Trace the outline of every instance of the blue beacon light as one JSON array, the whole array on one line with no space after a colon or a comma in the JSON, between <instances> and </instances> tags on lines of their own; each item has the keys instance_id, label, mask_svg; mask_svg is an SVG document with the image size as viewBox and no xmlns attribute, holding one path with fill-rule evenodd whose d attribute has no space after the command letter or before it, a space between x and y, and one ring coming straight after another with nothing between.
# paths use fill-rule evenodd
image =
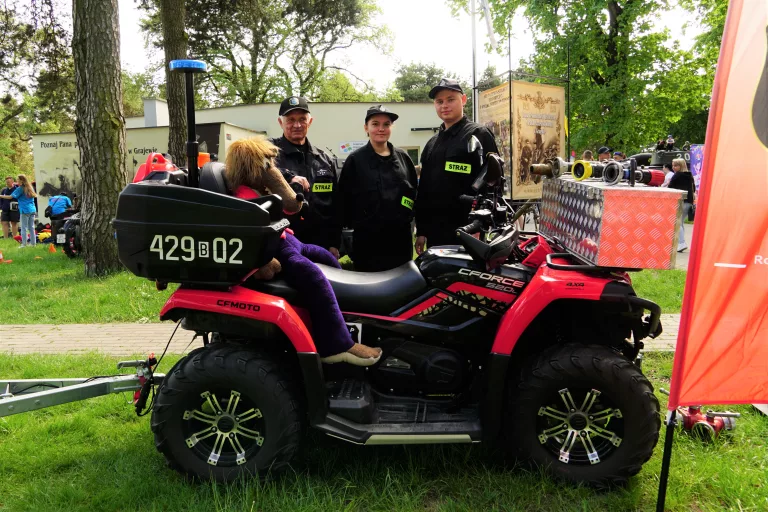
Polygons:
<instances>
[{"instance_id":1,"label":"blue beacon light","mask_svg":"<svg viewBox=\"0 0 768 512\"><path fill-rule=\"evenodd\" d=\"M196 60L186 59L182 59L180 60L174 60L169 63L169 68L171 71L194 72L192 73L201 72L207 72L207 66L205 62Z\"/></svg>"}]
</instances>

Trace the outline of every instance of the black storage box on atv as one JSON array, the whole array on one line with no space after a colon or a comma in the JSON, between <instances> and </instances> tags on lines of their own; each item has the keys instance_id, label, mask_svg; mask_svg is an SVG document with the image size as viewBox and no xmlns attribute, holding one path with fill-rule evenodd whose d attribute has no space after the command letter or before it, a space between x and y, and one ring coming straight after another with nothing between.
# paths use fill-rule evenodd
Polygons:
<instances>
[{"instance_id":1,"label":"black storage box on atv","mask_svg":"<svg viewBox=\"0 0 768 512\"><path fill-rule=\"evenodd\" d=\"M129 185L120 193L116 217L113 222L116 231L120 261L135 275L157 281L220 286L236 285L251 272L272 259L283 230L289 222L281 219L282 201L278 196L264 196L252 202L206 190L147 181Z\"/></svg>"}]
</instances>

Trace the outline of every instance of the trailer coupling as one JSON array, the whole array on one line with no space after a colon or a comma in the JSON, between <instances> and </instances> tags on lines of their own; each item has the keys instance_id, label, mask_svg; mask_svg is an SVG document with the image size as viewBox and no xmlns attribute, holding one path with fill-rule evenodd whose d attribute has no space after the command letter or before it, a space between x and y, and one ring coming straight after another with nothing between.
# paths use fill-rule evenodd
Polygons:
<instances>
[{"instance_id":1,"label":"trailer coupling","mask_svg":"<svg viewBox=\"0 0 768 512\"><path fill-rule=\"evenodd\" d=\"M120 361L117 365L118 369L127 368L136 368L136 373L109 377L44 379L0 380L0 417L8 416L49 407L88 399L113 393L134 392L134 404L138 410L144 408L149 387L162 384L165 374L152 373L152 368L157 362L152 354L147 360Z\"/></svg>"}]
</instances>

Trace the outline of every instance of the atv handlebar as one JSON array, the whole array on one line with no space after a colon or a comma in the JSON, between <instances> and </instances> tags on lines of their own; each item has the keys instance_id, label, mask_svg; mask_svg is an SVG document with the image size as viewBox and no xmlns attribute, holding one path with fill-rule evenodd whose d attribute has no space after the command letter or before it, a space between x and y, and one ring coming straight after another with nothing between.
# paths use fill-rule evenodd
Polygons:
<instances>
[{"instance_id":1,"label":"atv handlebar","mask_svg":"<svg viewBox=\"0 0 768 512\"><path fill-rule=\"evenodd\" d=\"M474 205L478 198L477 196L467 195L463 194L459 196L459 202L463 204L470 205Z\"/></svg>"},{"instance_id":2,"label":"atv handlebar","mask_svg":"<svg viewBox=\"0 0 768 512\"><path fill-rule=\"evenodd\" d=\"M467 225L457 228L457 230L465 233L469 235L473 235L480 232L484 226L480 220L474 220L473 222Z\"/></svg>"}]
</instances>

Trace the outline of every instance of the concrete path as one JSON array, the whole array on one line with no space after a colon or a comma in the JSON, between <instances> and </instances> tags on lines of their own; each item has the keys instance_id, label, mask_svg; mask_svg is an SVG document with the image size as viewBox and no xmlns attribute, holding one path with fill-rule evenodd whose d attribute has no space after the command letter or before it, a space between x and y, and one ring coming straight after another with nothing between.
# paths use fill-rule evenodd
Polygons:
<instances>
[{"instance_id":1,"label":"concrete path","mask_svg":"<svg viewBox=\"0 0 768 512\"><path fill-rule=\"evenodd\" d=\"M18 325L5 325L0 333L0 353L25 354L31 353L48 354L79 354L91 351L96 351L115 356L145 356L153 351L158 357L163 351L175 327L175 323L165 322L148 324L73 324L51 325L46 324ZM646 351L674 351L680 318L679 314L662 315L661 321L665 332L656 340L646 340ZM194 333L179 328L170 345L168 352L174 354L181 354L202 345L202 338L193 341Z\"/></svg>"}]
</instances>

